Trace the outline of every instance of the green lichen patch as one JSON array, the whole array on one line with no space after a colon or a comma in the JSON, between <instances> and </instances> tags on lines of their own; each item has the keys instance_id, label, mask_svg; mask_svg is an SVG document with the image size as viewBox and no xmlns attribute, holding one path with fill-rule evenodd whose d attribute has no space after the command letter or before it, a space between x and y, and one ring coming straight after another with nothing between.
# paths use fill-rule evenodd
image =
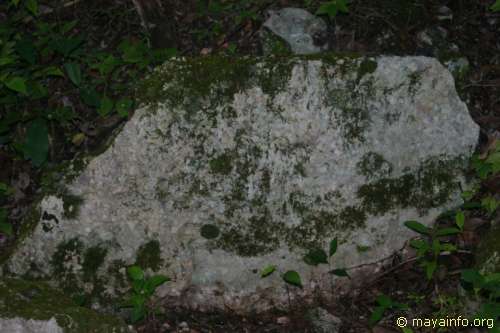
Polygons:
<instances>
[{"instance_id":1,"label":"green lichen patch","mask_svg":"<svg viewBox=\"0 0 500 333\"><path fill-rule=\"evenodd\" d=\"M233 159L234 157L232 153L227 152L220 155L209 160L209 164L210 170L212 173L216 173L220 174L225 175L229 174L232 170L233 166Z\"/></svg>"},{"instance_id":2,"label":"green lichen patch","mask_svg":"<svg viewBox=\"0 0 500 333\"><path fill-rule=\"evenodd\" d=\"M358 172L363 175L370 180L389 176L392 172L393 168L391 164L382 157L384 156L374 152L370 152L365 154L357 165Z\"/></svg>"},{"instance_id":3,"label":"green lichen patch","mask_svg":"<svg viewBox=\"0 0 500 333\"><path fill-rule=\"evenodd\" d=\"M64 291L71 294L78 292L80 268L82 261L82 254L84 250L84 243L77 238L74 238L67 241L60 243L57 248L51 259L52 273L53 275L59 282Z\"/></svg>"},{"instance_id":4,"label":"green lichen patch","mask_svg":"<svg viewBox=\"0 0 500 333\"><path fill-rule=\"evenodd\" d=\"M158 271L162 266L164 261L161 257L161 251L160 244L158 240L151 240L141 246L137 252L136 259L136 265L140 266L142 269L146 269L150 268L154 271Z\"/></svg>"},{"instance_id":5,"label":"green lichen patch","mask_svg":"<svg viewBox=\"0 0 500 333\"><path fill-rule=\"evenodd\" d=\"M62 195L63 205L63 216L68 219L73 219L77 217L79 212L79 208L82 203L83 203L83 199L81 197L74 195L66 193Z\"/></svg>"},{"instance_id":6,"label":"green lichen patch","mask_svg":"<svg viewBox=\"0 0 500 333\"><path fill-rule=\"evenodd\" d=\"M451 194L457 190L457 186L455 178L456 171L460 169L464 164L461 158L453 159L447 159L443 157L436 157L423 163L417 171L413 173L408 173L396 178L383 178L361 186L358 191L358 195L361 201L363 206L368 213L375 215L382 215L396 208L401 208L416 207L423 215L428 209L438 207L447 202L450 198Z\"/></svg>"},{"instance_id":7,"label":"green lichen patch","mask_svg":"<svg viewBox=\"0 0 500 333\"><path fill-rule=\"evenodd\" d=\"M217 238L220 234L220 231L218 227L212 224L205 224L200 228L200 232L201 236L207 239L213 239Z\"/></svg>"},{"instance_id":8,"label":"green lichen patch","mask_svg":"<svg viewBox=\"0 0 500 333\"><path fill-rule=\"evenodd\" d=\"M83 333L120 332L129 332L125 323L119 318L109 315L100 314L87 308L81 307L76 304L68 297L58 290L52 288L46 283L39 281L29 281L17 279L2 279L0 282L0 313L3 318L12 318L19 317L27 319L42 320L48 320L55 318L59 326L62 327L65 333Z\"/></svg>"},{"instance_id":9,"label":"green lichen patch","mask_svg":"<svg viewBox=\"0 0 500 333\"><path fill-rule=\"evenodd\" d=\"M94 246L87 249L86 250L83 257L83 262L82 266L83 274L83 281L89 281L97 277L98 270L103 264L108 250L106 248L98 246Z\"/></svg>"},{"instance_id":10,"label":"green lichen patch","mask_svg":"<svg viewBox=\"0 0 500 333\"><path fill-rule=\"evenodd\" d=\"M374 73L376 70L378 65L376 61L371 59L364 59L360 64L357 73L357 81L359 82L365 75Z\"/></svg>"}]
</instances>

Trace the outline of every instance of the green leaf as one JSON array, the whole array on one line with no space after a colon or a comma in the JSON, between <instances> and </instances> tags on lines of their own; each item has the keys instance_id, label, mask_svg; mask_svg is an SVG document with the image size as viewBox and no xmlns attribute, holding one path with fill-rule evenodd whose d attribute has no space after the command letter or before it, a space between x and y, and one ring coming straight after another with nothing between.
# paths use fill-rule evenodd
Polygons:
<instances>
[{"instance_id":1,"label":"green leaf","mask_svg":"<svg viewBox=\"0 0 500 333\"><path fill-rule=\"evenodd\" d=\"M498 0L490 7L491 11L496 12L500 11L500 0Z\"/></svg>"},{"instance_id":2,"label":"green leaf","mask_svg":"<svg viewBox=\"0 0 500 333\"><path fill-rule=\"evenodd\" d=\"M24 153L24 159L31 159L34 166L39 167L46 161L49 149L48 130L46 122L42 118L37 118L31 122L27 130L26 139L22 149Z\"/></svg>"},{"instance_id":3,"label":"green leaf","mask_svg":"<svg viewBox=\"0 0 500 333\"><path fill-rule=\"evenodd\" d=\"M43 74L46 76L55 76L64 77L64 74L61 69L55 66L49 66L43 70Z\"/></svg>"},{"instance_id":4,"label":"green leaf","mask_svg":"<svg viewBox=\"0 0 500 333\"><path fill-rule=\"evenodd\" d=\"M378 304L386 308L388 308L392 306L393 302L390 297L386 296L388 295L380 294L382 295L377 296L376 300Z\"/></svg>"},{"instance_id":5,"label":"green leaf","mask_svg":"<svg viewBox=\"0 0 500 333\"><path fill-rule=\"evenodd\" d=\"M117 102L115 106L118 114L123 117L128 117L128 113L129 111L133 106L133 102L131 99L127 98L123 98L118 101Z\"/></svg>"},{"instance_id":6,"label":"green leaf","mask_svg":"<svg viewBox=\"0 0 500 333\"><path fill-rule=\"evenodd\" d=\"M315 265L322 264L328 264L328 259L327 255L324 250L317 248L319 249L313 249L311 250L305 255L304 260L307 264L317 266Z\"/></svg>"},{"instance_id":7,"label":"green leaf","mask_svg":"<svg viewBox=\"0 0 500 333\"><path fill-rule=\"evenodd\" d=\"M336 237L335 239L331 240L329 248L329 255L330 257L336 253L338 245L338 241Z\"/></svg>"},{"instance_id":8,"label":"green leaf","mask_svg":"<svg viewBox=\"0 0 500 333\"><path fill-rule=\"evenodd\" d=\"M38 4L37 0L27 0L25 4L26 8L35 16L39 15L38 14Z\"/></svg>"},{"instance_id":9,"label":"green leaf","mask_svg":"<svg viewBox=\"0 0 500 333\"><path fill-rule=\"evenodd\" d=\"M402 333L414 333L413 330L407 327L403 327L402 329Z\"/></svg>"},{"instance_id":10,"label":"green leaf","mask_svg":"<svg viewBox=\"0 0 500 333\"><path fill-rule=\"evenodd\" d=\"M5 85L10 89L19 93L26 95L28 94L26 85L26 81L24 78L20 77L15 77L8 79L5 83Z\"/></svg>"},{"instance_id":11,"label":"green leaf","mask_svg":"<svg viewBox=\"0 0 500 333\"><path fill-rule=\"evenodd\" d=\"M69 56L83 44L84 40L84 39L80 37L76 37L66 38L64 37L51 41L49 45L50 47L51 48L65 57Z\"/></svg>"},{"instance_id":12,"label":"green leaf","mask_svg":"<svg viewBox=\"0 0 500 333\"><path fill-rule=\"evenodd\" d=\"M425 261L424 264L425 269L426 273L426 276L428 280L431 280L437 267L437 261L435 260L431 261Z\"/></svg>"},{"instance_id":13,"label":"green leaf","mask_svg":"<svg viewBox=\"0 0 500 333\"><path fill-rule=\"evenodd\" d=\"M330 19L331 18L337 17L336 16L339 11L346 13L348 13L347 0L333 0L324 3L320 6L316 13L318 15L328 15Z\"/></svg>"},{"instance_id":14,"label":"green leaf","mask_svg":"<svg viewBox=\"0 0 500 333\"><path fill-rule=\"evenodd\" d=\"M465 222L465 216L463 211L459 210L460 211L457 211L455 218L455 222L459 229L462 230L463 230Z\"/></svg>"},{"instance_id":15,"label":"green leaf","mask_svg":"<svg viewBox=\"0 0 500 333\"><path fill-rule=\"evenodd\" d=\"M475 289L478 288L482 288L483 284L484 284L485 280L484 276L476 270L474 269L466 269L462 271L461 278L464 282L471 283Z\"/></svg>"},{"instance_id":16,"label":"green leaf","mask_svg":"<svg viewBox=\"0 0 500 333\"><path fill-rule=\"evenodd\" d=\"M426 226L422 224L419 222L410 220L403 223L408 228L416 232L421 234L428 235L430 234L430 229Z\"/></svg>"},{"instance_id":17,"label":"green leaf","mask_svg":"<svg viewBox=\"0 0 500 333\"><path fill-rule=\"evenodd\" d=\"M81 85L82 81L82 77L80 65L75 63L66 63L65 62L64 67L69 77L73 84L78 87Z\"/></svg>"},{"instance_id":18,"label":"green leaf","mask_svg":"<svg viewBox=\"0 0 500 333\"><path fill-rule=\"evenodd\" d=\"M442 228L437 230L435 234L435 236L440 237L446 236L453 235L460 233L461 231L460 229L452 227L447 227L449 228Z\"/></svg>"},{"instance_id":19,"label":"green leaf","mask_svg":"<svg viewBox=\"0 0 500 333\"><path fill-rule=\"evenodd\" d=\"M109 115L113 108L114 103L113 102L109 97L105 96L103 96L100 101L100 105L98 109L97 110L100 116L104 117L108 115Z\"/></svg>"},{"instance_id":20,"label":"green leaf","mask_svg":"<svg viewBox=\"0 0 500 333\"><path fill-rule=\"evenodd\" d=\"M11 224L7 223L0 223L0 233L2 233L8 236L11 236L13 233L13 229Z\"/></svg>"},{"instance_id":21,"label":"green leaf","mask_svg":"<svg viewBox=\"0 0 500 333\"><path fill-rule=\"evenodd\" d=\"M346 277L350 278L350 277L346 269L334 269L330 271L329 270L329 274L332 274L341 277Z\"/></svg>"},{"instance_id":22,"label":"green leaf","mask_svg":"<svg viewBox=\"0 0 500 333\"><path fill-rule=\"evenodd\" d=\"M386 307L382 306L377 306L379 307L376 307L370 316L369 321L369 325L373 327L376 324L382 319L383 315L386 310Z\"/></svg>"},{"instance_id":23,"label":"green leaf","mask_svg":"<svg viewBox=\"0 0 500 333\"><path fill-rule=\"evenodd\" d=\"M144 273L140 266L130 266L127 270L127 272L129 276L132 280L140 280L144 279Z\"/></svg>"},{"instance_id":24,"label":"green leaf","mask_svg":"<svg viewBox=\"0 0 500 333\"><path fill-rule=\"evenodd\" d=\"M0 232L9 236L12 235L13 231L12 226L10 223L7 223L7 210L3 208L0 208Z\"/></svg>"},{"instance_id":25,"label":"green leaf","mask_svg":"<svg viewBox=\"0 0 500 333\"><path fill-rule=\"evenodd\" d=\"M276 271L276 266L272 265L270 265L263 269L261 273L261 278L264 278L270 275L274 272Z\"/></svg>"},{"instance_id":26,"label":"green leaf","mask_svg":"<svg viewBox=\"0 0 500 333\"><path fill-rule=\"evenodd\" d=\"M99 108L100 106L100 102L101 102L98 94L94 88L92 87L85 87L80 89L80 95L82 99L85 104L92 107Z\"/></svg>"},{"instance_id":27,"label":"green leaf","mask_svg":"<svg viewBox=\"0 0 500 333\"><path fill-rule=\"evenodd\" d=\"M299 273L298 273L295 271L288 271L283 275L283 279L286 283L302 288L302 282Z\"/></svg>"},{"instance_id":28,"label":"green leaf","mask_svg":"<svg viewBox=\"0 0 500 333\"><path fill-rule=\"evenodd\" d=\"M30 39L24 38L16 43L16 50L19 55L25 60L32 65L36 64L37 58L37 51L33 43Z\"/></svg>"},{"instance_id":29,"label":"green leaf","mask_svg":"<svg viewBox=\"0 0 500 333\"><path fill-rule=\"evenodd\" d=\"M144 288L150 295L152 295L156 289L158 287L166 282L170 281L170 280L167 276L161 275L156 275L147 279Z\"/></svg>"},{"instance_id":30,"label":"green leaf","mask_svg":"<svg viewBox=\"0 0 500 333\"><path fill-rule=\"evenodd\" d=\"M137 306L139 307L134 307L132 311L131 320L132 323L136 323L144 318L146 314L146 311L144 306Z\"/></svg>"}]
</instances>

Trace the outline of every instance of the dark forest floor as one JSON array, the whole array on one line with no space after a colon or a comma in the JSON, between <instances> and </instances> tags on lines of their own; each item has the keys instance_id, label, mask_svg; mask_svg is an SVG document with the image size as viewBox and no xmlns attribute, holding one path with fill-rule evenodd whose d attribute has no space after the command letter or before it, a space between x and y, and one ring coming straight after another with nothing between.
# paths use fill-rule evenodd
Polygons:
<instances>
[{"instance_id":1,"label":"dark forest floor","mask_svg":"<svg viewBox=\"0 0 500 333\"><path fill-rule=\"evenodd\" d=\"M397 0L357 0L350 3L348 12L328 21L330 31L328 38L334 51L366 54L433 55L433 49L421 44L418 38L419 32L440 27L447 45L455 44L459 53L470 61L470 69L459 89L474 119L481 127L481 141L477 152L486 152L500 135L500 13L490 11L492 0ZM48 96L16 104L23 115L23 120L10 122L7 132L0 130L0 181L11 188L10 194L0 198L0 206L8 211L8 221L15 227L12 235L0 234L0 250L13 242L28 208L44 183L43 173L46 168L56 167L64 161L93 150L120 124L132 115L117 108L111 112L96 109L89 100L83 102L69 78L60 78L47 80ZM458 314L463 307L457 293L462 268L470 267L474 262L474 248L496 215L488 216L478 208L466 213L466 233L452 240L462 251L445 257L434 278L429 281L416 261L395 256L393 262L368 283L321 305L343 321L341 332L401 332L395 325L396 312L386 311L383 319L373 328L368 325L368 319L376 306L375 298L382 293L397 301L409 304L413 316L444 316ZM131 0L48 1L40 1L39 9L43 14L28 20L16 28L20 33L31 34L41 32L40 22L59 25L75 20L74 26L68 27L67 36L82 36L81 56L77 57L86 73L83 77L93 85L98 93L108 91L116 100L135 93L129 84L139 81L145 73L164 58L154 56L147 62L132 60L112 71L91 66L97 62L89 59L102 59L128 47L122 42L129 39L129 45L143 46L127 49L136 55L149 54L147 42ZM213 5L227 1L210 1L212 5L204 9L198 5L209 1L171 0L171 18L178 30L174 41L177 54L188 56L223 52L230 55L259 54L258 31L268 10L294 6L317 10L320 1L231 1L232 5L221 8ZM199 314L171 308L165 303L166 314L137 325L138 332L311 332L311 326L305 318L306 308L295 305L288 311L243 317L229 313ZM21 142L26 132L27 122L34 118L34 110L60 110L63 105L72 109L70 116L57 113L49 125L50 145L47 159L42 167L36 167L21 155L15 142ZM499 176L483 183L479 196L498 194ZM13 104L1 102L0 120L6 121L8 112L14 110ZM13 12L0 3L0 23L5 23ZM50 54L41 54L42 62L48 63L60 61ZM445 218L438 223L451 223Z\"/></svg>"}]
</instances>

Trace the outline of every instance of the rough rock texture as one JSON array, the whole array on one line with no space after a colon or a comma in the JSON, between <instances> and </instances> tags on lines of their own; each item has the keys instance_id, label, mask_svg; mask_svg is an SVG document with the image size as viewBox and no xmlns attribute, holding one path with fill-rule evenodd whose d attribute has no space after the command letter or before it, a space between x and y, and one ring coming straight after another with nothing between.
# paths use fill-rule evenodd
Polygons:
<instances>
[{"instance_id":1,"label":"rough rock texture","mask_svg":"<svg viewBox=\"0 0 500 333\"><path fill-rule=\"evenodd\" d=\"M0 332L17 333L64 333L63 329L59 326L54 318L45 321L39 320L28 320L21 318L10 319L6 319L0 318Z\"/></svg>"},{"instance_id":2,"label":"rough rock texture","mask_svg":"<svg viewBox=\"0 0 500 333\"><path fill-rule=\"evenodd\" d=\"M311 54L320 52L325 50L329 47L326 42L327 26L325 22L320 18L313 15L305 10L298 8L284 8L278 11L269 11L269 18L264 22L263 27L268 29L275 34L287 42L294 54ZM263 42L264 54L271 54L277 52L274 49L278 41L272 39L266 33L265 28L261 33L261 37Z\"/></svg>"},{"instance_id":3,"label":"rough rock texture","mask_svg":"<svg viewBox=\"0 0 500 333\"><path fill-rule=\"evenodd\" d=\"M308 310L307 316L311 323L313 327L313 333L336 333L340 332L340 329L342 325L342 321L337 317L331 314L326 310L320 307Z\"/></svg>"},{"instance_id":4,"label":"rough rock texture","mask_svg":"<svg viewBox=\"0 0 500 333\"><path fill-rule=\"evenodd\" d=\"M17 279L2 279L0 283L0 332L4 333L125 333L130 331L126 324L120 319L113 316L99 314L92 310L79 306L66 296L42 282L36 282Z\"/></svg>"},{"instance_id":5,"label":"rough rock texture","mask_svg":"<svg viewBox=\"0 0 500 333\"><path fill-rule=\"evenodd\" d=\"M460 203L460 184L467 161L477 142L478 128L457 95L451 74L436 59L421 57L348 58L328 55L271 59L205 57L187 60L174 59L158 69L141 87L144 106L138 110L104 153L82 165L83 172L63 187L44 196L32 217L35 229L18 248L8 263L7 273L46 277L57 281L68 292L113 296L127 288L123 267L135 263L151 271L161 272L174 279L159 290L190 306L204 309L212 307L251 311L285 303L288 297L278 273L261 280L259 271L272 263L281 271L295 269L302 275L304 289L292 291L291 297L311 295L316 287L329 290L328 265L310 266L302 260L309 251L326 247L333 237L339 238L339 248L330 267L352 267L378 261L389 256L415 234L402 225L409 218L429 225L439 213Z\"/></svg>"}]
</instances>

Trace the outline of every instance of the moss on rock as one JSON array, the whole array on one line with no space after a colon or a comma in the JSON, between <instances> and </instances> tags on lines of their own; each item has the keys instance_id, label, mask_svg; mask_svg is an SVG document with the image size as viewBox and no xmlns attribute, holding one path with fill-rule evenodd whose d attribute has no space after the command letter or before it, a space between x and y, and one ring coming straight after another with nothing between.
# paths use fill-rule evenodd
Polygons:
<instances>
[{"instance_id":1,"label":"moss on rock","mask_svg":"<svg viewBox=\"0 0 500 333\"><path fill-rule=\"evenodd\" d=\"M127 326L120 318L109 315L99 314L92 310L79 306L64 294L45 283L40 281L29 281L18 279L2 279L0 282L0 316L3 318L15 318L20 317L25 319L44 320L49 320L55 318L59 326L63 328L64 332L73 333L130 332Z\"/></svg>"}]
</instances>

